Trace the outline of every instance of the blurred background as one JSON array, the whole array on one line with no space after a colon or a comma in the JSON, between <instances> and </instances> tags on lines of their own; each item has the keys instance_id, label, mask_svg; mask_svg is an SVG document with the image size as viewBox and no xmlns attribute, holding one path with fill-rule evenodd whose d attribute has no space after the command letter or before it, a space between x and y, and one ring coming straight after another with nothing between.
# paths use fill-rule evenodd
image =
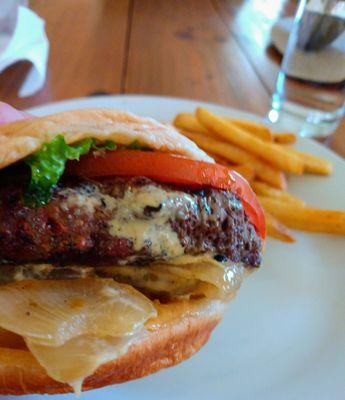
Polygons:
<instances>
[{"instance_id":1,"label":"blurred background","mask_svg":"<svg viewBox=\"0 0 345 400\"><path fill-rule=\"evenodd\" d=\"M291 0L75 0L32 0L24 3L45 21L45 29L50 48L46 72L42 88L27 97L20 97L19 92L31 68L31 61L20 60L5 67L0 75L0 99L22 109L48 102L100 94L150 94L183 97L218 103L265 116L271 108L271 98L275 90L282 55L272 43L272 27L284 16L293 16L298 2ZM343 118L335 133L326 140L326 144L345 157L345 123Z\"/></svg>"}]
</instances>

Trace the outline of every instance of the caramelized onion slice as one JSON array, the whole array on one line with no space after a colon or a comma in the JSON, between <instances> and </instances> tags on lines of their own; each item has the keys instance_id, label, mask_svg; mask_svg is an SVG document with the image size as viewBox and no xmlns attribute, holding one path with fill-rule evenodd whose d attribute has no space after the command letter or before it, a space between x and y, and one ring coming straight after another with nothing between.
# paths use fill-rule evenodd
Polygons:
<instances>
[{"instance_id":1,"label":"caramelized onion slice","mask_svg":"<svg viewBox=\"0 0 345 400\"><path fill-rule=\"evenodd\" d=\"M180 262L177 258L174 265L166 265L166 271L181 279L189 280L193 279L197 280L203 284L199 288L206 297L214 297L222 299L226 299L235 293L239 288L243 280L244 274L244 268L242 264L230 262L226 263L221 263L216 261L212 258L207 259L206 257L181 257ZM208 285L211 285L214 290L208 290Z\"/></svg>"},{"instance_id":2,"label":"caramelized onion slice","mask_svg":"<svg viewBox=\"0 0 345 400\"><path fill-rule=\"evenodd\" d=\"M130 335L116 338L110 337L96 337L92 335L84 335L73 338L64 344L56 347L41 345L34 343L29 339L26 339L26 344L39 363L43 366L49 376L57 381L69 384L79 396L83 380L90 375L102 364L106 362L117 358L126 352L129 346L136 336Z\"/></svg>"},{"instance_id":3,"label":"caramelized onion slice","mask_svg":"<svg viewBox=\"0 0 345 400\"><path fill-rule=\"evenodd\" d=\"M108 336L116 337L135 333L151 317L156 315L156 311L150 300L130 286L117 283L110 279L77 279L75 280L43 281L22 281L0 287L0 327L25 337L32 343L50 346L60 346L75 337L82 335L93 335L100 338Z\"/></svg>"},{"instance_id":4,"label":"caramelized onion slice","mask_svg":"<svg viewBox=\"0 0 345 400\"><path fill-rule=\"evenodd\" d=\"M243 279L245 270L242 264L230 263L220 263L208 256L185 256L175 259L169 263L157 263L146 266L123 266L105 267L95 268L96 273L102 276L111 277L117 281L127 283L131 285L153 297L159 296L163 296L172 300L176 300L192 296L202 296L214 299L220 299L225 300L230 298L234 295L241 284Z\"/></svg>"}]
</instances>

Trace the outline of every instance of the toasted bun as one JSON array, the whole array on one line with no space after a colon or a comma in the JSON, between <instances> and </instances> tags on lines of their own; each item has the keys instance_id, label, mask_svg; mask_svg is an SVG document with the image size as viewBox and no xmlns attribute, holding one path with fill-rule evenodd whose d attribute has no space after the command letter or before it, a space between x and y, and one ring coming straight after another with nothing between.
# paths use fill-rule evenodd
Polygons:
<instances>
[{"instance_id":1,"label":"toasted bun","mask_svg":"<svg viewBox=\"0 0 345 400\"><path fill-rule=\"evenodd\" d=\"M211 158L188 139L171 126L162 124L150 118L143 118L127 112L110 109L83 109L64 112L44 117L25 119L0 126L0 168L3 168L27 156L40 149L43 143L51 141L55 136L60 134L64 135L66 142L70 144L89 137L101 140L112 140L118 144L128 145L135 140L152 149L186 156L192 159L210 162L215 162Z\"/></svg>"},{"instance_id":2,"label":"toasted bun","mask_svg":"<svg viewBox=\"0 0 345 400\"><path fill-rule=\"evenodd\" d=\"M114 361L108 362L100 366L93 375L85 379L82 390L88 390L136 379L154 373L160 369L175 365L190 357L206 343L212 330L220 320L224 307L224 302L205 300L195 301L165 305L157 305L158 311L158 317L150 321L145 334L131 345L127 353ZM42 393L54 394L72 392L71 387L50 378L29 351L24 348L0 348L0 393L19 395L37 393Z\"/></svg>"}]
</instances>

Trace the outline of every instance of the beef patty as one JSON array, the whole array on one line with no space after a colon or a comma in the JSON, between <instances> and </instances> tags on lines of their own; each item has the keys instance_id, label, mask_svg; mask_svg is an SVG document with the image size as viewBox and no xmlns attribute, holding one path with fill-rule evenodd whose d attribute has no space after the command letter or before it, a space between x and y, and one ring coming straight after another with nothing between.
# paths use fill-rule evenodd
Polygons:
<instances>
[{"instance_id":1,"label":"beef patty","mask_svg":"<svg viewBox=\"0 0 345 400\"><path fill-rule=\"evenodd\" d=\"M98 180L89 180L83 179L62 181L55 190L53 197L48 205L37 208L28 208L23 203L23 189L19 186L4 185L0 190L0 265L9 264L50 262L59 265L73 264L86 265L143 264L158 260L166 260L186 254L195 255L211 253L220 261L228 259L235 262L242 262L249 266L258 267L261 261L262 242L244 212L241 201L231 192L213 189L194 190L168 185L162 185L146 178L139 177L130 179L118 178Z\"/></svg>"}]
</instances>

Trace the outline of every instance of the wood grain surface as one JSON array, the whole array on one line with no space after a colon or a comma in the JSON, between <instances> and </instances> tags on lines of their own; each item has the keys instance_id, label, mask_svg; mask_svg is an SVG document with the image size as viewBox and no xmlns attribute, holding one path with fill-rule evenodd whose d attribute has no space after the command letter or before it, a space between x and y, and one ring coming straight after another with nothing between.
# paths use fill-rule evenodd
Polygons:
<instances>
[{"instance_id":1,"label":"wood grain surface","mask_svg":"<svg viewBox=\"0 0 345 400\"><path fill-rule=\"evenodd\" d=\"M190 98L219 103L252 112L263 116L268 110L281 58L277 51L270 45L270 29L282 15L293 15L297 1L271 0L160 0L61 0L57 1L31 0L30 7L46 20L46 29L51 48L46 83L40 92L28 98L17 98L17 92L31 66L24 61L10 67L0 75L0 100L10 103L21 109L48 102L100 93L114 94L125 93L158 94ZM344 118L337 131L324 143L345 157L345 123Z\"/></svg>"},{"instance_id":2,"label":"wood grain surface","mask_svg":"<svg viewBox=\"0 0 345 400\"><path fill-rule=\"evenodd\" d=\"M191 98L220 103L262 114L266 112L269 105L270 97L261 82L251 64L228 29L218 15L211 2L198 0L180 1L166 1L146 0L135 2L133 12L129 45L128 65L125 86L125 92L132 93L147 93L171 95Z\"/></svg>"}]
</instances>

